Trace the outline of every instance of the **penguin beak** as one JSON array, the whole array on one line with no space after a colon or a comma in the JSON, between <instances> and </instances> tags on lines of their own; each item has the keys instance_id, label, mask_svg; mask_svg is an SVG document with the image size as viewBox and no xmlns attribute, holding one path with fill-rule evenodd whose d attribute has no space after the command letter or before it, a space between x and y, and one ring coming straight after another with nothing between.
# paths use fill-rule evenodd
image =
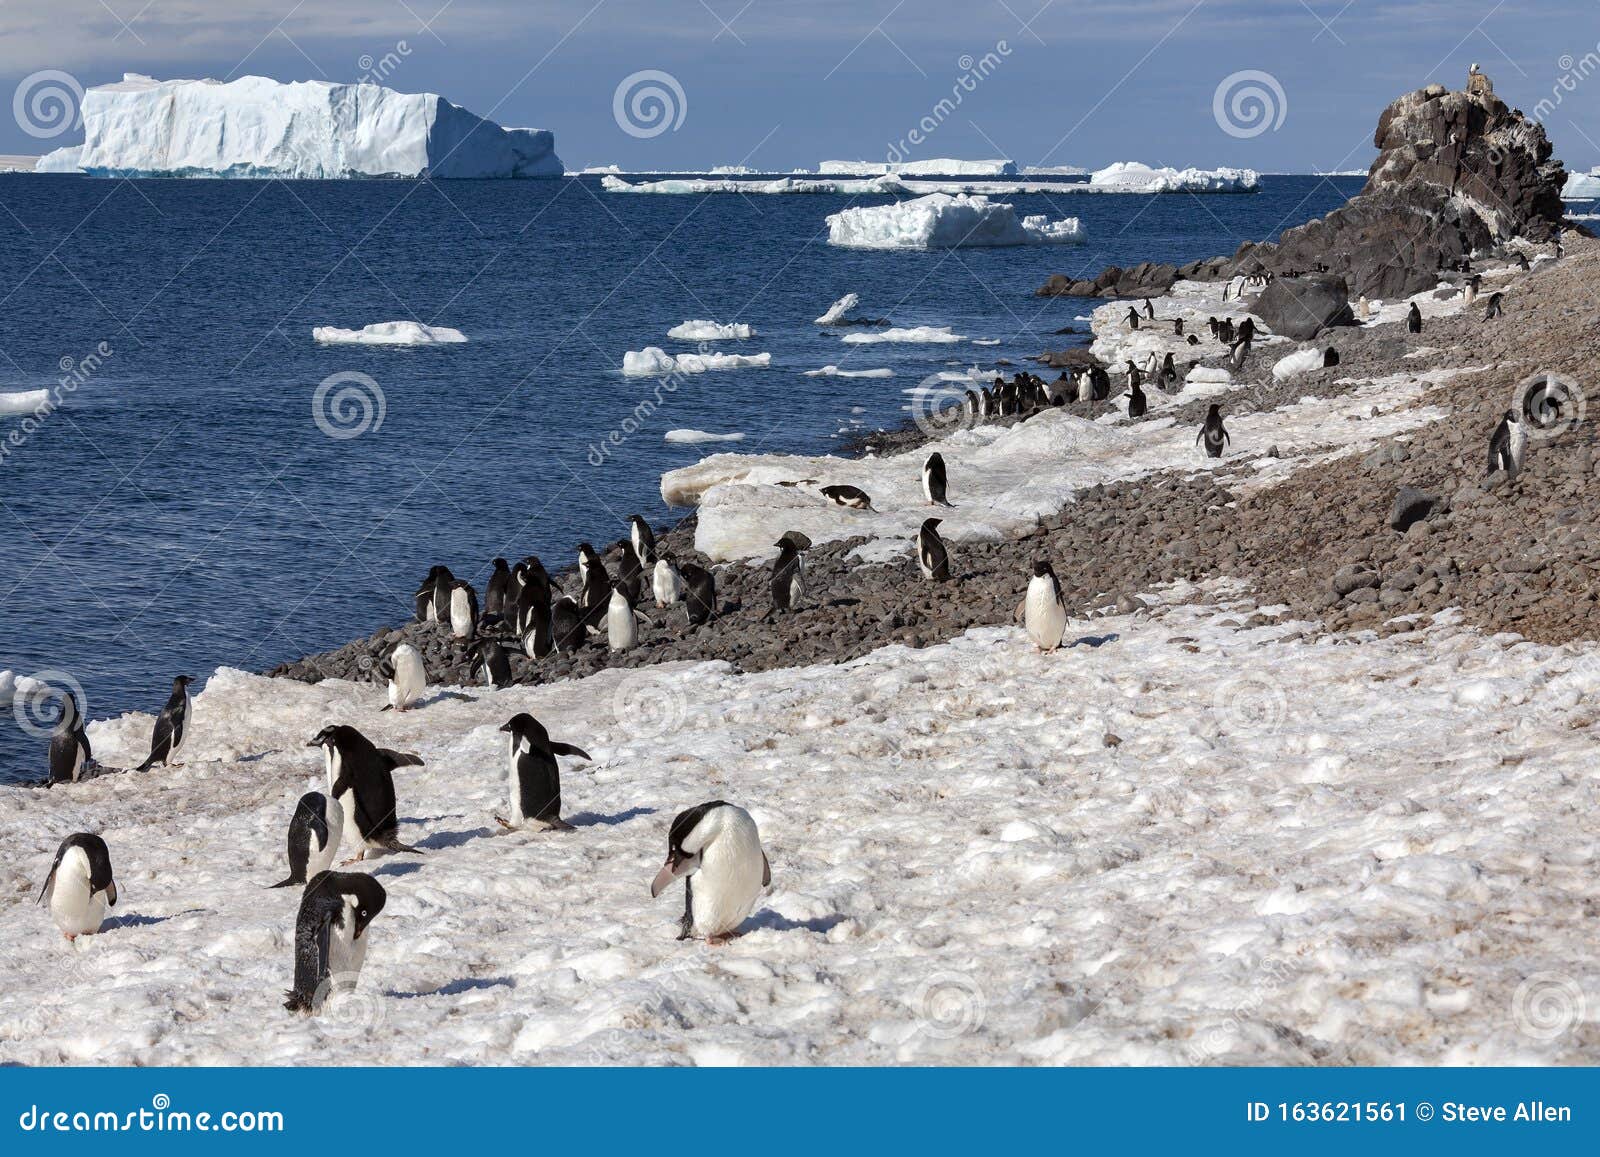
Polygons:
<instances>
[{"instance_id":1,"label":"penguin beak","mask_svg":"<svg viewBox=\"0 0 1600 1157\"><path fill-rule=\"evenodd\" d=\"M700 867L700 855L696 854L679 860L670 855L651 883L651 898L655 898L672 883L678 879L691 874Z\"/></svg>"},{"instance_id":2,"label":"penguin beak","mask_svg":"<svg viewBox=\"0 0 1600 1157\"><path fill-rule=\"evenodd\" d=\"M116 906L118 899L118 892L114 881L107 885L104 891L107 898L108 905L112 907Z\"/></svg>"}]
</instances>

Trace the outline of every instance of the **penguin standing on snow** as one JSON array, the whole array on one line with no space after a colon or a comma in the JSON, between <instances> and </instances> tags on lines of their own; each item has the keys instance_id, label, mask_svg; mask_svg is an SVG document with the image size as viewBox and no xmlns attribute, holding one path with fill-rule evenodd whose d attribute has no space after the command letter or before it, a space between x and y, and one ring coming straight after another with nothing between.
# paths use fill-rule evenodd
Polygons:
<instances>
[{"instance_id":1,"label":"penguin standing on snow","mask_svg":"<svg viewBox=\"0 0 1600 1157\"><path fill-rule=\"evenodd\" d=\"M684 878L686 899L679 940L701 935L714 944L724 942L750 914L760 893L771 884L771 867L761 846L758 828L748 811L718 799L685 810L675 817L668 832L668 858L650 885L653 899L675 880Z\"/></svg>"},{"instance_id":2,"label":"penguin standing on snow","mask_svg":"<svg viewBox=\"0 0 1600 1157\"><path fill-rule=\"evenodd\" d=\"M575 829L560 817L561 795L558 756L569 756L591 761L591 756L575 746L550 740L546 728L530 714L524 712L514 716L498 730L509 734L510 820L495 817L503 827L514 828L531 822L547 829L570 831Z\"/></svg>"},{"instance_id":3,"label":"penguin standing on snow","mask_svg":"<svg viewBox=\"0 0 1600 1157\"><path fill-rule=\"evenodd\" d=\"M1503 470L1512 478L1521 471L1525 455L1527 440L1526 430L1517 411L1509 408L1491 436L1488 453L1488 472L1491 474L1498 470Z\"/></svg>"},{"instance_id":4,"label":"penguin standing on snow","mask_svg":"<svg viewBox=\"0 0 1600 1157\"><path fill-rule=\"evenodd\" d=\"M1147 399L1141 388L1136 369L1130 364L1130 372L1128 382L1128 402L1127 406L1128 418L1133 419L1143 417L1147 411Z\"/></svg>"},{"instance_id":5,"label":"penguin standing on snow","mask_svg":"<svg viewBox=\"0 0 1600 1157\"><path fill-rule=\"evenodd\" d=\"M873 511L871 498L861 488L846 484L822 486L819 493L837 505L851 509Z\"/></svg>"},{"instance_id":6,"label":"penguin standing on snow","mask_svg":"<svg viewBox=\"0 0 1600 1157\"><path fill-rule=\"evenodd\" d=\"M658 609L664 609L680 601L683 596L684 581L673 560L663 555L655 561L652 579L652 592Z\"/></svg>"},{"instance_id":7,"label":"penguin standing on snow","mask_svg":"<svg viewBox=\"0 0 1600 1157\"><path fill-rule=\"evenodd\" d=\"M620 579L614 582L607 609L606 624L608 646L611 651L624 651L632 649L638 643L638 617L624 584Z\"/></svg>"},{"instance_id":8,"label":"penguin standing on snow","mask_svg":"<svg viewBox=\"0 0 1600 1157\"><path fill-rule=\"evenodd\" d=\"M1494 291L1489 298L1483 320L1486 322L1502 316L1502 307L1503 293Z\"/></svg>"},{"instance_id":9,"label":"penguin standing on snow","mask_svg":"<svg viewBox=\"0 0 1600 1157\"><path fill-rule=\"evenodd\" d=\"M633 514L629 519L631 544L635 554L643 567L653 567L657 554L656 540L651 527L639 514Z\"/></svg>"},{"instance_id":10,"label":"penguin standing on snow","mask_svg":"<svg viewBox=\"0 0 1600 1157\"><path fill-rule=\"evenodd\" d=\"M107 906L115 907L118 897L107 846L100 836L88 833L76 833L62 840L37 902L48 902L52 917L69 942L81 935L91 935L99 932Z\"/></svg>"},{"instance_id":11,"label":"penguin standing on snow","mask_svg":"<svg viewBox=\"0 0 1600 1157\"><path fill-rule=\"evenodd\" d=\"M1463 290L1463 301L1466 306L1474 304L1481 288L1481 274L1473 274L1467 281Z\"/></svg>"},{"instance_id":12,"label":"penguin standing on snow","mask_svg":"<svg viewBox=\"0 0 1600 1157\"><path fill-rule=\"evenodd\" d=\"M60 694L61 708L52 735L48 751L48 783L77 782L92 757L91 747L87 737L83 718L74 693L69 688Z\"/></svg>"},{"instance_id":13,"label":"penguin standing on snow","mask_svg":"<svg viewBox=\"0 0 1600 1157\"><path fill-rule=\"evenodd\" d=\"M922 483L925 496L929 504L940 506L950 506L946 496L947 479L945 462L941 454L935 450L925 459L922 470Z\"/></svg>"},{"instance_id":14,"label":"penguin standing on snow","mask_svg":"<svg viewBox=\"0 0 1600 1157\"><path fill-rule=\"evenodd\" d=\"M342 809L344 820L341 842L347 852L356 853L347 863L365 859L368 850L421 853L419 849L399 841L393 769L405 766L424 766L418 755L379 748L355 728L345 725L328 725L307 743L308 747L323 747L330 796Z\"/></svg>"},{"instance_id":15,"label":"penguin standing on snow","mask_svg":"<svg viewBox=\"0 0 1600 1157\"><path fill-rule=\"evenodd\" d=\"M397 645L379 665L379 672L387 677L388 705L381 709L404 711L420 698L426 688L427 678L421 655L416 648L406 642Z\"/></svg>"},{"instance_id":16,"label":"penguin standing on snow","mask_svg":"<svg viewBox=\"0 0 1600 1157\"><path fill-rule=\"evenodd\" d=\"M1024 626L1029 637L1041 651L1048 652L1060 646L1063 639L1068 618L1061 594L1059 583L1048 560L1038 558L1035 562L1023 605Z\"/></svg>"},{"instance_id":17,"label":"penguin standing on snow","mask_svg":"<svg viewBox=\"0 0 1600 1157\"><path fill-rule=\"evenodd\" d=\"M1422 316L1416 302L1411 302L1407 316L1407 329L1410 334L1420 334L1422 330Z\"/></svg>"},{"instance_id":18,"label":"penguin standing on snow","mask_svg":"<svg viewBox=\"0 0 1600 1157\"><path fill-rule=\"evenodd\" d=\"M367 874L324 871L313 876L304 890L296 921L294 980L284 1005L287 1011L310 1015L319 1011L331 990L353 988L365 957L369 924L386 904L386 892L378 881Z\"/></svg>"},{"instance_id":19,"label":"penguin standing on snow","mask_svg":"<svg viewBox=\"0 0 1600 1157\"><path fill-rule=\"evenodd\" d=\"M711 572L693 563L684 563L680 569L684 584L683 600L685 604L689 626L696 626L706 623L716 616L717 609L715 579Z\"/></svg>"},{"instance_id":20,"label":"penguin standing on snow","mask_svg":"<svg viewBox=\"0 0 1600 1157\"><path fill-rule=\"evenodd\" d=\"M943 521L938 518L927 518L919 529L916 542L919 566L925 578L935 582L948 581L950 577L946 547L936 528Z\"/></svg>"},{"instance_id":21,"label":"penguin standing on snow","mask_svg":"<svg viewBox=\"0 0 1600 1157\"><path fill-rule=\"evenodd\" d=\"M480 637L470 645L469 652L474 660L473 669L483 679L486 686L497 689L509 686L513 679L507 654L499 642L492 638Z\"/></svg>"},{"instance_id":22,"label":"penguin standing on snow","mask_svg":"<svg viewBox=\"0 0 1600 1157\"><path fill-rule=\"evenodd\" d=\"M187 689L194 679L188 676L174 677L170 696L155 723L149 756L136 770L145 771L159 762L165 765L172 765L190 729L192 700Z\"/></svg>"},{"instance_id":23,"label":"penguin standing on snow","mask_svg":"<svg viewBox=\"0 0 1600 1157\"><path fill-rule=\"evenodd\" d=\"M289 826L287 840L288 877L270 887L275 889L297 884L302 886L312 877L332 867L342 836L344 824L344 810L337 801L319 792L308 792L299 799Z\"/></svg>"},{"instance_id":24,"label":"penguin standing on snow","mask_svg":"<svg viewBox=\"0 0 1600 1157\"><path fill-rule=\"evenodd\" d=\"M476 632L479 617L476 593L471 584L463 580L456 580L451 586L450 617L451 632L454 638L464 640L471 640Z\"/></svg>"},{"instance_id":25,"label":"penguin standing on snow","mask_svg":"<svg viewBox=\"0 0 1600 1157\"><path fill-rule=\"evenodd\" d=\"M1127 323L1130 330L1139 330L1139 315L1136 309L1130 306L1126 318Z\"/></svg>"},{"instance_id":26,"label":"penguin standing on snow","mask_svg":"<svg viewBox=\"0 0 1600 1157\"><path fill-rule=\"evenodd\" d=\"M511 575L508 560L502 557L496 557L492 562L492 572L486 585L482 609L485 617L492 615L509 617L511 607L509 600Z\"/></svg>"},{"instance_id":27,"label":"penguin standing on snow","mask_svg":"<svg viewBox=\"0 0 1600 1157\"><path fill-rule=\"evenodd\" d=\"M1156 317L1152 302L1149 298L1144 298L1143 302L1145 313L1145 317L1150 320L1155 320Z\"/></svg>"},{"instance_id":28,"label":"penguin standing on snow","mask_svg":"<svg viewBox=\"0 0 1600 1157\"><path fill-rule=\"evenodd\" d=\"M1212 458L1221 458L1225 442L1231 444L1231 437L1225 429L1220 412L1220 404L1211 403L1201 429L1197 434L1196 443L1204 442L1205 453Z\"/></svg>"},{"instance_id":29,"label":"penguin standing on snow","mask_svg":"<svg viewBox=\"0 0 1600 1157\"><path fill-rule=\"evenodd\" d=\"M809 545L809 541L791 531L775 543L780 552L774 563L771 580L772 611L794 611L805 594L803 548L797 538Z\"/></svg>"}]
</instances>

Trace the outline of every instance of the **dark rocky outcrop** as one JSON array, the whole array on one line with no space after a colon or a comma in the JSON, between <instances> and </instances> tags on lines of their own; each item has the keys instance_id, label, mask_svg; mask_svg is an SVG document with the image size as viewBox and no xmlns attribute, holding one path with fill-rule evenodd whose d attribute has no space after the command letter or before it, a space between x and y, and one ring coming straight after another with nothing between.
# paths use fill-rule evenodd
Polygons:
<instances>
[{"instance_id":1,"label":"dark rocky outcrop","mask_svg":"<svg viewBox=\"0 0 1600 1157\"><path fill-rule=\"evenodd\" d=\"M1348 289L1343 276L1326 274L1275 278L1251 305L1251 309L1273 333L1296 340L1309 340L1328 327L1352 324L1354 319L1348 301Z\"/></svg>"},{"instance_id":2,"label":"dark rocky outcrop","mask_svg":"<svg viewBox=\"0 0 1600 1157\"><path fill-rule=\"evenodd\" d=\"M1194 263L1177 271L1178 276L1200 280L1263 272L1285 275L1324 268L1345 277L1350 294L1389 299L1424 291L1475 253L1491 251L1518 237L1537 243L1550 241L1563 216L1560 194L1566 175L1540 125L1498 99L1484 74L1473 73L1466 91L1452 91L1436 83L1398 98L1381 114L1373 140L1380 153L1360 194L1325 217L1284 232L1276 242L1245 242L1232 257ZM1078 293L1085 282L1052 278L1039 294ZM1113 284L1122 287L1125 271L1117 270Z\"/></svg>"}]
</instances>

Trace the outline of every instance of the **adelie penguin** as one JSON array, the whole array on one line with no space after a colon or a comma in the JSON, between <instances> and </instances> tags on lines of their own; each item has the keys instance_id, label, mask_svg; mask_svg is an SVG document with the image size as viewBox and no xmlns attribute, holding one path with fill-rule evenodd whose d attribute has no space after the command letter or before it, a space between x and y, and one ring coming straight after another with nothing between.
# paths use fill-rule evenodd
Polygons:
<instances>
[{"instance_id":1,"label":"adelie penguin","mask_svg":"<svg viewBox=\"0 0 1600 1157\"><path fill-rule=\"evenodd\" d=\"M1469 306L1475 303L1481 288L1481 275L1473 274L1466 283L1463 290L1463 299L1464 305Z\"/></svg>"},{"instance_id":2,"label":"adelie penguin","mask_svg":"<svg viewBox=\"0 0 1600 1157\"><path fill-rule=\"evenodd\" d=\"M553 614L549 608L539 605L527 614L527 624L522 633L522 646L524 654L530 659L541 660L549 655L556 647L553 628ZM563 600L572 608L578 631L582 633L581 618L577 616L576 607L569 597Z\"/></svg>"},{"instance_id":3,"label":"adelie penguin","mask_svg":"<svg viewBox=\"0 0 1600 1157\"><path fill-rule=\"evenodd\" d=\"M1126 318L1129 329L1138 331L1140 323L1139 315L1136 309L1130 306Z\"/></svg>"},{"instance_id":4,"label":"adelie penguin","mask_svg":"<svg viewBox=\"0 0 1600 1157\"><path fill-rule=\"evenodd\" d=\"M606 616L606 627L608 647L613 651L627 651L638 644L639 616L625 586L620 579L613 583Z\"/></svg>"},{"instance_id":5,"label":"adelie penguin","mask_svg":"<svg viewBox=\"0 0 1600 1157\"><path fill-rule=\"evenodd\" d=\"M686 608L689 626L698 626L710 621L717 613L715 578L709 570L692 563L685 563L679 568L684 584L683 600Z\"/></svg>"},{"instance_id":6,"label":"adelie penguin","mask_svg":"<svg viewBox=\"0 0 1600 1157\"><path fill-rule=\"evenodd\" d=\"M604 617L610 600L612 581L601 558L590 544L582 543L579 547L579 558L578 569L580 584L580 593L578 604L586 627L597 627Z\"/></svg>"},{"instance_id":7,"label":"adelie penguin","mask_svg":"<svg viewBox=\"0 0 1600 1157\"><path fill-rule=\"evenodd\" d=\"M637 603L641 597L643 582L643 563L632 544L623 541L620 548L621 557L619 563L618 580L631 603Z\"/></svg>"},{"instance_id":8,"label":"adelie penguin","mask_svg":"<svg viewBox=\"0 0 1600 1157\"><path fill-rule=\"evenodd\" d=\"M661 555L656 561L652 576L652 594L658 609L664 609L680 602L683 596L684 583L681 575L673 560Z\"/></svg>"},{"instance_id":9,"label":"adelie penguin","mask_svg":"<svg viewBox=\"0 0 1600 1157\"><path fill-rule=\"evenodd\" d=\"M927 518L919 529L916 542L918 563L924 577L935 582L948 581L950 577L947 549L936 528L943 521L938 518Z\"/></svg>"},{"instance_id":10,"label":"adelie penguin","mask_svg":"<svg viewBox=\"0 0 1600 1157\"><path fill-rule=\"evenodd\" d=\"M820 487L820 493L830 501L845 508L869 511L873 511L871 499L864 491L852 485L839 484Z\"/></svg>"},{"instance_id":11,"label":"adelie penguin","mask_svg":"<svg viewBox=\"0 0 1600 1157\"><path fill-rule=\"evenodd\" d=\"M386 892L380 883L368 874L324 871L313 876L304 889L296 919L293 988L286 993L285 1009L293 1013L312 1014L320 1011L330 991L353 989L365 960L369 926L386 904Z\"/></svg>"},{"instance_id":12,"label":"adelie penguin","mask_svg":"<svg viewBox=\"0 0 1600 1157\"><path fill-rule=\"evenodd\" d=\"M716 799L679 812L669 828L667 859L650 885L651 898L658 897L675 879L685 880L685 909L680 926L679 941L698 935L717 945L730 937L750 913L762 891L771 885L771 868L760 842L759 830L747 810Z\"/></svg>"},{"instance_id":13,"label":"adelie penguin","mask_svg":"<svg viewBox=\"0 0 1600 1157\"><path fill-rule=\"evenodd\" d=\"M1154 321L1156 317L1152 302L1149 298L1144 298L1143 303L1146 319Z\"/></svg>"},{"instance_id":14,"label":"adelie penguin","mask_svg":"<svg viewBox=\"0 0 1600 1157\"><path fill-rule=\"evenodd\" d=\"M1323 368L1330 368L1340 365L1341 358L1336 348L1329 347L1324 351L1323 362Z\"/></svg>"},{"instance_id":15,"label":"adelie penguin","mask_svg":"<svg viewBox=\"0 0 1600 1157\"><path fill-rule=\"evenodd\" d=\"M409 643L400 643L380 663L378 672L386 678L388 703L382 710L407 711L424 693L427 683L426 672L420 652Z\"/></svg>"},{"instance_id":16,"label":"adelie penguin","mask_svg":"<svg viewBox=\"0 0 1600 1157\"><path fill-rule=\"evenodd\" d=\"M53 919L68 941L75 940L77 936L95 934L100 930L107 907L116 905L118 897L107 846L100 836L88 833L77 833L67 837L60 845L37 902L47 902Z\"/></svg>"},{"instance_id":17,"label":"adelie penguin","mask_svg":"<svg viewBox=\"0 0 1600 1157\"><path fill-rule=\"evenodd\" d=\"M419 849L399 841L396 797L392 773L397 767L424 766L420 756L377 747L357 729L346 725L330 725L323 728L306 746L323 748L330 797L340 805L345 819L341 842L345 851L355 853L346 863L364 859L368 850L421 853Z\"/></svg>"},{"instance_id":18,"label":"adelie penguin","mask_svg":"<svg viewBox=\"0 0 1600 1157\"><path fill-rule=\"evenodd\" d=\"M1211 403L1201 428L1196 437L1197 445L1203 442L1206 455L1212 458L1221 458L1225 443L1231 444L1231 437L1225 428L1220 411L1220 404Z\"/></svg>"},{"instance_id":19,"label":"adelie penguin","mask_svg":"<svg viewBox=\"0 0 1600 1157\"><path fill-rule=\"evenodd\" d=\"M1407 331L1412 334L1420 334L1422 330L1422 315L1416 302L1411 302L1407 316Z\"/></svg>"},{"instance_id":20,"label":"adelie penguin","mask_svg":"<svg viewBox=\"0 0 1600 1157\"><path fill-rule=\"evenodd\" d=\"M573 599L563 595L555 603L551 613L551 628L555 650L559 653L570 653L587 645L587 632L583 613Z\"/></svg>"},{"instance_id":21,"label":"adelie penguin","mask_svg":"<svg viewBox=\"0 0 1600 1157\"><path fill-rule=\"evenodd\" d=\"M1127 413L1130 420L1142 417L1147 413L1147 401L1135 372L1129 374Z\"/></svg>"},{"instance_id":22,"label":"adelie penguin","mask_svg":"<svg viewBox=\"0 0 1600 1157\"><path fill-rule=\"evenodd\" d=\"M343 808L336 800L319 792L308 792L300 797L290 821L287 838L288 877L270 887L275 889L295 885L304 885L312 877L332 867L342 837L345 820Z\"/></svg>"},{"instance_id":23,"label":"adelie penguin","mask_svg":"<svg viewBox=\"0 0 1600 1157\"><path fill-rule=\"evenodd\" d=\"M529 713L518 713L498 729L509 735L509 820L497 816L495 820L508 829L532 823L547 829L567 831L575 830L561 816L561 792L558 756L574 757L589 761L592 757L576 746L551 740L545 727Z\"/></svg>"},{"instance_id":24,"label":"adelie penguin","mask_svg":"<svg viewBox=\"0 0 1600 1157\"><path fill-rule=\"evenodd\" d=\"M190 676L179 676L174 678L169 698L155 722L149 756L136 770L145 771L159 763L173 765L189 732L192 719L192 700L187 687L194 681Z\"/></svg>"},{"instance_id":25,"label":"adelie penguin","mask_svg":"<svg viewBox=\"0 0 1600 1157\"><path fill-rule=\"evenodd\" d=\"M457 580L452 583L451 590L449 620L453 637L462 640L471 640L476 633L479 617L477 595L471 584L463 580Z\"/></svg>"},{"instance_id":26,"label":"adelie penguin","mask_svg":"<svg viewBox=\"0 0 1600 1157\"><path fill-rule=\"evenodd\" d=\"M508 686L512 683L512 674L507 653L498 641L490 638L480 637L471 644L469 651L473 659L473 673L484 681L485 686L498 689Z\"/></svg>"},{"instance_id":27,"label":"adelie penguin","mask_svg":"<svg viewBox=\"0 0 1600 1157\"><path fill-rule=\"evenodd\" d=\"M492 562L492 571L485 588L483 603L483 616L497 615L509 619L512 615L512 605L510 600L511 576L508 560L502 557L496 557Z\"/></svg>"},{"instance_id":28,"label":"adelie penguin","mask_svg":"<svg viewBox=\"0 0 1600 1157\"><path fill-rule=\"evenodd\" d=\"M922 484L925 497L930 505L943 506L951 506L946 497L947 482L945 461L939 452L933 452L925 459L922 469Z\"/></svg>"},{"instance_id":29,"label":"adelie penguin","mask_svg":"<svg viewBox=\"0 0 1600 1157\"><path fill-rule=\"evenodd\" d=\"M441 565L432 568L433 588L431 599L432 616L435 622L446 623L450 622L451 591L456 579L448 567Z\"/></svg>"},{"instance_id":30,"label":"adelie penguin","mask_svg":"<svg viewBox=\"0 0 1600 1157\"><path fill-rule=\"evenodd\" d=\"M1527 442L1526 430L1519 413L1514 409L1508 409L1491 435L1488 452L1488 473L1492 474L1498 470L1504 470L1511 478L1520 472L1524 461Z\"/></svg>"},{"instance_id":31,"label":"adelie penguin","mask_svg":"<svg viewBox=\"0 0 1600 1157\"><path fill-rule=\"evenodd\" d=\"M795 610L805 594L804 575L803 546L799 545L797 538L808 546L810 541L790 531L774 544L780 552L774 562L771 579L772 608L774 612Z\"/></svg>"},{"instance_id":32,"label":"adelie penguin","mask_svg":"<svg viewBox=\"0 0 1600 1157\"><path fill-rule=\"evenodd\" d=\"M1022 617L1027 635L1042 652L1057 650L1063 639L1068 618L1061 594L1059 583L1049 562L1039 558L1033 565L1033 571L1022 606Z\"/></svg>"},{"instance_id":33,"label":"adelie penguin","mask_svg":"<svg viewBox=\"0 0 1600 1157\"><path fill-rule=\"evenodd\" d=\"M85 724L74 693L69 688L59 694L60 711L53 730L48 752L48 784L79 781L92 758L91 746L86 734Z\"/></svg>"},{"instance_id":34,"label":"adelie penguin","mask_svg":"<svg viewBox=\"0 0 1600 1157\"><path fill-rule=\"evenodd\" d=\"M1503 312L1502 305L1503 295L1499 292L1494 292L1489 296L1483 319L1486 322L1502 316Z\"/></svg>"},{"instance_id":35,"label":"adelie penguin","mask_svg":"<svg viewBox=\"0 0 1600 1157\"><path fill-rule=\"evenodd\" d=\"M642 567L648 568L653 567L657 556L657 547L654 534L648 523L638 513L629 517L631 545Z\"/></svg>"}]
</instances>

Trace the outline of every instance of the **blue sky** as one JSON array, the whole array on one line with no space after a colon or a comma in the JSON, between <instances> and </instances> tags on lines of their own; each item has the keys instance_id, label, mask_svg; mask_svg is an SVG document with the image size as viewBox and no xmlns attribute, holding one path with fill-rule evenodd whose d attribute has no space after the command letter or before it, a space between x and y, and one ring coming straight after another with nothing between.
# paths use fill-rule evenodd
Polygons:
<instances>
[{"instance_id":1,"label":"blue sky","mask_svg":"<svg viewBox=\"0 0 1600 1157\"><path fill-rule=\"evenodd\" d=\"M87 87L135 70L163 77L262 74L278 78L351 80L374 71L402 91L434 91L499 122L551 128L568 167L612 163L635 169L699 168L736 162L773 170L812 166L825 157L880 160L926 117L936 125L924 143L903 149L906 157L1010 157L1021 163L1099 166L1119 158L1182 166L1244 165L1268 172L1367 167L1376 116L1392 97L1435 79L1459 88L1472 61L1479 61L1504 99L1527 110L1559 90L1562 102L1545 119L1559 156L1578 169L1600 163L1600 74L1582 80L1584 55L1600 71L1600 6L1593 0L1390 2L1383 0L867 0L521 0L132 0L7 0L0 8L0 79L12 93L31 73L57 68ZM647 138L623 131L613 114L614 97L625 78L644 69L667 73L683 93L677 126ZM1226 133L1214 113L1214 98L1225 79L1239 72L1268 73L1274 126L1252 135ZM4 117L0 152L36 153L81 138L81 132L39 141ZM960 90L959 107L937 106Z\"/></svg>"}]
</instances>

